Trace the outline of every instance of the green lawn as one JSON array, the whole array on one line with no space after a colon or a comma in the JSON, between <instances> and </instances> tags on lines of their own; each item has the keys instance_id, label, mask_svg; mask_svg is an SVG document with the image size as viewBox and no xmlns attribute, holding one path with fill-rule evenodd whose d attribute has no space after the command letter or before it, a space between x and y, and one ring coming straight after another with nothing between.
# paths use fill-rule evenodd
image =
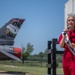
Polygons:
<instances>
[{"instance_id":1,"label":"green lawn","mask_svg":"<svg viewBox=\"0 0 75 75\"><path fill-rule=\"evenodd\" d=\"M22 72L27 73L31 75L46 75L47 73L47 68L45 67L39 67L27 66L17 66L5 65L0 64L0 71L4 71L13 72ZM57 74L63 74L62 69L63 68L57 68Z\"/></svg>"}]
</instances>

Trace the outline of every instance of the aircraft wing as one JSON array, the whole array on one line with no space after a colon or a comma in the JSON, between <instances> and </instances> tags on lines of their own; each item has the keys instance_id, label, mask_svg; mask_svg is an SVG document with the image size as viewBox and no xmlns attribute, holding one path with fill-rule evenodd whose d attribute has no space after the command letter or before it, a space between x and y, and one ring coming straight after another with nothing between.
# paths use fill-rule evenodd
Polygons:
<instances>
[{"instance_id":1,"label":"aircraft wing","mask_svg":"<svg viewBox=\"0 0 75 75\"><path fill-rule=\"evenodd\" d=\"M20 62L22 62L21 59L20 59L12 54L11 54L4 50L0 49L0 53L1 52L11 58Z\"/></svg>"}]
</instances>

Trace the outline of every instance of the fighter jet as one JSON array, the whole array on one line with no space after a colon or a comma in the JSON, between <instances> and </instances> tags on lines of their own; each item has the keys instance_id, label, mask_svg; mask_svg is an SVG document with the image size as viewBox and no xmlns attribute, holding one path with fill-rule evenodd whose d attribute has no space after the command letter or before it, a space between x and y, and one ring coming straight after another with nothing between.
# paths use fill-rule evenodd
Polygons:
<instances>
[{"instance_id":1,"label":"fighter jet","mask_svg":"<svg viewBox=\"0 0 75 75\"><path fill-rule=\"evenodd\" d=\"M18 61L21 62L21 58L20 60L21 54L21 49L19 48L13 47L14 43L14 40L18 32L22 25L25 20L25 19L16 18L12 18L9 22L7 22L4 26L0 28L0 59L4 60L5 59L10 59L10 58Z\"/></svg>"}]
</instances>

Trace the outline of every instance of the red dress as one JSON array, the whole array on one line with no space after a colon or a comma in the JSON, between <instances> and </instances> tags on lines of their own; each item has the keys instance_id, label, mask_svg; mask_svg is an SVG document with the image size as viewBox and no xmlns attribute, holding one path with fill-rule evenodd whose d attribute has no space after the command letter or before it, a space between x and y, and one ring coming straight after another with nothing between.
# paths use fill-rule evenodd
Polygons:
<instances>
[{"instance_id":1,"label":"red dress","mask_svg":"<svg viewBox=\"0 0 75 75\"><path fill-rule=\"evenodd\" d=\"M75 75L75 57L71 52L67 46L66 43L63 48L64 48L64 52L62 58L62 65L64 73L64 75ZM73 43L75 43L75 30L73 31L68 31L69 40ZM62 34L59 36L58 42L59 44L62 38Z\"/></svg>"}]
</instances>

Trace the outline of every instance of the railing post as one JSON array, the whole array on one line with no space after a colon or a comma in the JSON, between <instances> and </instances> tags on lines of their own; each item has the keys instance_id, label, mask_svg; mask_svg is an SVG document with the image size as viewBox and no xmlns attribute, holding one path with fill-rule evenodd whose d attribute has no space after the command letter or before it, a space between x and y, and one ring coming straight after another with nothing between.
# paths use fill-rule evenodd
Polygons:
<instances>
[{"instance_id":1,"label":"railing post","mask_svg":"<svg viewBox=\"0 0 75 75\"><path fill-rule=\"evenodd\" d=\"M56 47L57 39L52 39L52 75L56 75Z\"/></svg>"},{"instance_id":2,"label":"railing post","mask_svg":"<svg viewBox=\"0 0 75 75\"><path fill-rule=\"evenodd\" d=\"M48 42L48 65L47 63L48 69L48 75L51 75L51 43L53 42L49 41Z\"/></svg>"}]
</instances>

